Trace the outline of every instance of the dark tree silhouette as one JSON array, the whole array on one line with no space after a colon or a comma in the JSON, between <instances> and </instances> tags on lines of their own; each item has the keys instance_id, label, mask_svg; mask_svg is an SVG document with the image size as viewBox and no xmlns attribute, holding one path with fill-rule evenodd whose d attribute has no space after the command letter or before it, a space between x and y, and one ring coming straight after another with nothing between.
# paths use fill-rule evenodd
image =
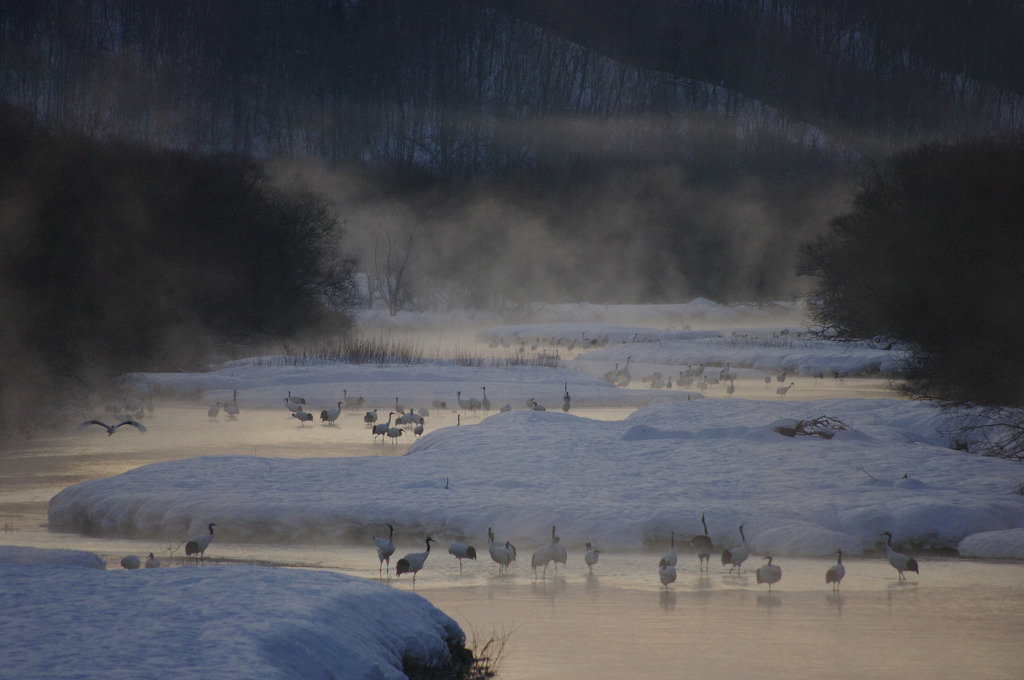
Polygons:
<instances>
[{"instance_id":1,"label":"dark tree silhouette","mask_svg":"<svg viewBox=\"0 0 1024 680\"><path fill-rule=\"evenodd\" d=\"M1005 139L986 139L949 144L929 143L894 156L885 167L865 172L851 212L834 219L828 232L801 248L799 271L818 280L808 300L816 322L844 338L885 338L902 343L909 351L899 388L913 396L938 399L949 405L1024 408L1024 270L1021 266L1024 236L1024 137Z\"/></svg>"},{"instance_id":2,"label":"dark tree silhouette","mask_svg":"<svg viewBox=\"0 0 1024 680\"><path fill-rule=\"evenodd\" d=\"M43 418L46 405L64 408L70 387L95 385L127 371L170 370L199 366L210 359L262 339L283 338L332 320L343 325L355 299L351 262L341 250L341 233L328 205L308 192L275 188L260 163L226 155L208 156L90 140L76 135L50 133L16 111L0 108L0 315L0 412L4 426L33 414ZM61 399L43 398L61 392Z\"/></svg>"}]
</instances>

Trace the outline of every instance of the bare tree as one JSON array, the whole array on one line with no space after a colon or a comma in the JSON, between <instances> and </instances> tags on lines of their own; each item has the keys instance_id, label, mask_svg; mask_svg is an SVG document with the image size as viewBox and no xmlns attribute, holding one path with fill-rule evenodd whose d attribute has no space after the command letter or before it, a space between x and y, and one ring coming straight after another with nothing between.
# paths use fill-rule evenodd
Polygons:
<instances>
[{"instance_id":1,"label":"bare tree","mask_svg":"<svg viewBox=\"0 0 1024 680\"><path fill-rule=\"evenodd\" d=\"M988 457L1004 458L1024 463L1024 409L1008 406L982 407L960 405L950 409L940 431L949 438L951 447ZM1024 485L1020 487L1024 494Z\"/></svg>"},{"instance_id":2,"label":"bare tree","mask_svg":"<svg viewBox=\"0 0 1024 680\"><path fill-rule=\"evenodd\" d=\"M390 316L394 316L402 309L411 308L415 302L411 266L414 261L414 256L417 232L417 226L401 218L395 227L389 220L382 220L380 228L374 234L373 270L370 282L370 297L378 296L388 308Z\"/></svg>"}]
</instances>

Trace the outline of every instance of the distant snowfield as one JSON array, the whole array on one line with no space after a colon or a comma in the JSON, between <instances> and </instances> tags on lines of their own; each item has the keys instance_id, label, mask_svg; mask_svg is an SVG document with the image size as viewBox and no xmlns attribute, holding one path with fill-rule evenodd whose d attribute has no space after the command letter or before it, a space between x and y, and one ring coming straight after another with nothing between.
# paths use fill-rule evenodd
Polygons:
<instances>
[{"instance_id":1,"label":"distant snowfield","mask_svg":"<svg viewBox=\"0 0 1024 680\"><path fill-rule=\"evenodd\" d=\"M134 679L139 677L304 678L403 679L403 657L439 664L449 658L449 643L462 644L466 639L455 621L417 595L371 581L335 573L250 566L102 571L82 567L99 558L88 553L0 547L0 577L3 606L0 612L0 676L14 678L73 678Z\"/></svg>"}]
</instances>

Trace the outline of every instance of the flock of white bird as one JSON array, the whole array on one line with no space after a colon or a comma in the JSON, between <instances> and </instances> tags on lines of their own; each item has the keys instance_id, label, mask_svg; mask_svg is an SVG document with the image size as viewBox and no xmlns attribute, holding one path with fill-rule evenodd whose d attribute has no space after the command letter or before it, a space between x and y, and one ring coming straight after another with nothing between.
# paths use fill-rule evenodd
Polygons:
<instances>
[{"instance_id":1,"label":"flock of white bird","mask_svg":"<svg viewBox=\"0 0 1024 680\"><path fill-rule=\"evenodd\" d=\"M426 420L430 413L427 407L406 409L401 403L399 397L395 397L395 408L389 412L387 422L378 423L378 408L365 412L364 421L370 429L374 442L379 435L384 442L384 437L390 438L393 442L404 434L405 428L410 427L417 438L424 433ZM109 437L123 426L131 426L144 433L147 429L140 421L143 411L141 406L135 417L123 413L114 414L119 423L109 424L94 418L82 423L79 428L85 428L90 425L98 425L106 429ZM334 425L345 408L361 408L366 400L362 397L349 398L347 390L343 390L343 399L337 402L335 407L321 409L320 418L325 425ZM295 396L290 390L283 399L286 407L301 426L314 421L314 413L305 410L307 403L305 397ZM475 414L478 410L487 413L491 410L491 403L486 394L486 387L481 387L482 398L471 397L463 399L461 390L455 393L459 409ZM238 393L236 389L230 402L218 401L208 408L207 414L210 421L216 421L222 410L230 420L239 417ZM567 413L571 407L571 397L565 382L562 400L562 410ZM531 397L526 402L525 408L545 412L545 407ZM439 410L448 409L445 401L433 400L432 407ZM512 411L511 403L498 408L502 412ZM152 411L152 400L148 408Z\"/></svg>"},{"instance_id":2,"label":"flock of white bird","mask_svg":"<svg viewBox=\"0 0 1024 680\"><path fill-rule=\"evenodd\" d=\"M532 553L531 564L536 579L539 568L541 578L545 578L547 566L553 563L557 575L558 564L566 565L568 555L556 532L556 526L552 525L550 540ZM508 572L510 565L517 559L517 548L509 541L496 541L492 526L488 528L488 551L491 558L498 566L499 574ZM435 540L429 536L425 538L425 551L408 553L397 561L395 569L396 577L412 573L414 588L417 573L423 569ZM677 580L678 556L675 547L674 531L670 533L670 549L661 556L658 565L659 580L666 589ZM906 571L920 572L915 559L892 549L892 533L887 531L880 534L886 538L885 547L888 561L897 570L899 579L904 581ZM379 561L379 576L390 575L390 559L397 549L393 541L394 526L388 523L388 537L378 536L373 537ZM207 531L190 538L185 544L185 558L195 556L197 566L204 562L206 551L213 540L215 523L210 522ZM739 574L743 563L750 557L742 523L739 528L742 543L721 552L721 563ZM692 537L689 542L696 548L702 575L708 571L714 544L708 533L705 518L702 512L701 520L705 533ZM756 568L755 575L758 584L767 584L769 589L782 578L781 566L774 564L774 556L768 555L763 558L766 563ZM448 547L448 553L458 559L461 574L463 559L476 560L477 552L473 546L461 541L452 541ZM845 574L841 550L836 550L837 562L828 568L825 574L825 582L837 590ZM584 559L591 575L602 551L591 542L587 542ZM124 569L138 569L143 563L137 555L125 555L120 562ZM160 567L160 561L151 551L144 563L146 568Z\"/></svg>"},{"instance_id":3,"label":"flock of white bird","mask_svg":"<svg viewBox=\"0 0 1024 680\"><path fill-rule=\"evenodd\" d=\"M553 524L549 542L534 551L531 557L531 566L537 578L537 570L541 569L540 577L544 578L549 564L554 563L556 575L559 564L566 565L568 555ZM506 573L517 555L516 547L509 541L500 542L495 539L493 528L488 527L488 550L500 573ZM414 586L416 575L425 566L434 538L427 536L425 551L410 553L398 560L395 571L396 577L411 572ZM659 581L666 588L677 580L678 556L675 547L674 532L670 533L670 549L660 557L658 568ZM920 572L915 559L892 549L892 532L884 532L887 560L897 570L899 580L904 580L906 571ZM739 574L743 563L750 557L742 523L738 528L742 540L739 545L723 550L721 554L722 565ZM388 537L374 536L379 562L379 575L390 574L390 559L396 549L393 539L394 525L388 524ZM714 544L708 533L703 512L701 519L705 534L696 535L689 541L697 550L701 574L707 573ZM755 569L757 584L766 584L769 589L782 578L782 567L774 563L774 556L767 555L763 558L766 563ZM452 541L447 551L459 560L459 569L461 574L463 559L476 560L476 548L461 541ZM825 574L825 582L837 590L845 574L841 550L836 550L837 562L829 567ZM602 551L587 541L584 559L591 575Z\"/></svg>"},{"instance_id":4,"label":"flock of white bird","mask_svg":"<svg viewBox=\"0 0 1024 680\"><path fill-rule=\"evenodd\" d=\"M383 443L385 436L394 442L410 428L417 438L425 432L426 418L430 416L430 408L424 407L407 409L401 402L399 397L395 397L394 407L389 411L387 421L379 422L379 408L365 412L363 420L370 430L374 442L379 436ZM335 407L321 410L320 419L325 425L334 425L345 408L362 407L365 401L362 397L348 399L347 390L343 390L343 398ZM474 414L479 411L489 413L492 407L485 388L481 386L482 398L472 397L464 398L461 391L455 392L458 409ZM300 425L313 421L313 413L304 410L307 402L305 398L293 395L288 390L288 396L283 399L292 416L300 421ZM567 413L571 407L571 399L566 381L562 398L562 410ZM545 407L532 397L527 400L525 407L537 411L546 411ZM433 409L443 410L448 408L446 401L434 399L431 404ZM215 420L223 404L219 402L209 410L210 420ZM233 403L234 410L229 416L234 417L238 415L236 390ZM512 404L506 404L497 409L501 412L512 411ZM462 423L460 414L458 422Z\"/></svg>"}]
</instances>

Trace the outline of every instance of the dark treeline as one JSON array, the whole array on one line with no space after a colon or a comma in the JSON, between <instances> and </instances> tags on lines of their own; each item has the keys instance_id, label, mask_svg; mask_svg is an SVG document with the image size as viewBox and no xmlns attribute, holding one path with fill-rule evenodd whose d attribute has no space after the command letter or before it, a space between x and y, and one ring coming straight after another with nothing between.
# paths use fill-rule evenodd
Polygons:
<instances>
[{"instance_id":1,"label":"dark treeline","mask_svg":"<svg viewBox=\"0 0 1024 680\"><path fill-rule=\"evenodd\" d=\"M234 156L153 150L121 143L102 143L74 134L52 134L18 112L0 106L0 336L0 430L23 418L44 417L47 394L63 393L57 402L67 408L70 394L104 384L107 379L127 371L192 368L235 345L291 335L343 315L353 302L351 264L340 253L335 219L326 205L311 195L274 189L260 164Z\"/></svg>"}]
</instances>

